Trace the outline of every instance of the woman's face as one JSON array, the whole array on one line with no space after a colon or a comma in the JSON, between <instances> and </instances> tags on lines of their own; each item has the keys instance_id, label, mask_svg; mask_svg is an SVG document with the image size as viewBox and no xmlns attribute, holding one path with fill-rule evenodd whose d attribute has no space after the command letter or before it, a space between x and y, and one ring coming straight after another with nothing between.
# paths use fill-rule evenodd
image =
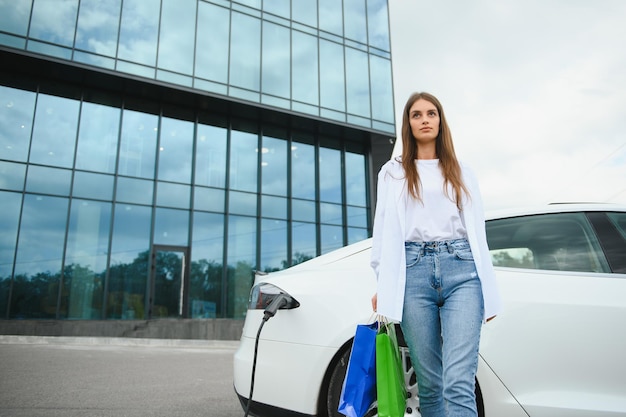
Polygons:
<instances>
[{"instance_id":1,"label":"woman's face","mask_svg":"<svg viewBox=\"0 0 626 417\"><path fill-rule=\"evenodd\" d=\"M439 133L440 117L436 106L430 102L424 99L417 99L409 109L409 120L412 133L418 144L424 144L435 141Z\"/></svg>"}]
</instances>

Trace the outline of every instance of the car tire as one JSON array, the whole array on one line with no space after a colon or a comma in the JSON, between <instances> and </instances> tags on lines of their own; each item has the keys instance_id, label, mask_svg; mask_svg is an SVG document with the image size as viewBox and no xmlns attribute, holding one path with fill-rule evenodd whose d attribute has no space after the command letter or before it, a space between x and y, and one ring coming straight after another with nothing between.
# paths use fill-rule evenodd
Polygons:
<instances>
[{"instance_id":1,"label":"car tire","mask_svg":"<svg viewBox=\"0 0 626 417\"><path fill-rule=\"evenodd\" d=\"M335 363L329 378L328 389L326 397L326 405L325 409L327 417L346 417L338 412L338 407L342 388L347 369L347 367L351 351L351 347L349 347L340 355Z\"/></svg>"}]
</instances>

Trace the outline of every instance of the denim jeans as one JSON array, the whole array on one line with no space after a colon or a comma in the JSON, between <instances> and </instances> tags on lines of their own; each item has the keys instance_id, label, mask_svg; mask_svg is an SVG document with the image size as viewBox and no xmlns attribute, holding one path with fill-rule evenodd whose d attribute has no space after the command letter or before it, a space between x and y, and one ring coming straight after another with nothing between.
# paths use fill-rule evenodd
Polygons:
<instances>
[{"instance_id":1,"label":"denim jeans","mask_svg":"<svg viewBox=\"0 0 626 417\"><path fill-rule=\"evenodd\" d=\"M477 415L475 396L475 376L477 368L479 342L484 308L481 286L469 244L465 238L450 241L432 242L405 242L407 268L406 273L406 286L401 327L408 346L411 359L417 377L421 417L464 417Z\"/></svg>"}]
</instances>

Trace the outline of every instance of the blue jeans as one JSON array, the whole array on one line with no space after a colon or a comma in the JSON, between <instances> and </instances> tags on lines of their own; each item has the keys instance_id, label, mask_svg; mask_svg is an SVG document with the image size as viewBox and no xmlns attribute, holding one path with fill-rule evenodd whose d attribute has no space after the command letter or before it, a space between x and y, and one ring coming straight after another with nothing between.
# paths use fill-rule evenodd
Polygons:
<instances>
[{"instance_id":1,"label":"blue jeans","mask_svg":"<svg viewBox=\"0 0 626 417\"><path fill-rule=\"evenodd\" d=\"M406 242L406 286L401 327L408 346L411 359L417 377L421 417L456 417L477 416L475 396L475 376L477 368L480 334L484 311L482 291L469 244L465 239L437 242Z\"/></svg>"}]
</instances>

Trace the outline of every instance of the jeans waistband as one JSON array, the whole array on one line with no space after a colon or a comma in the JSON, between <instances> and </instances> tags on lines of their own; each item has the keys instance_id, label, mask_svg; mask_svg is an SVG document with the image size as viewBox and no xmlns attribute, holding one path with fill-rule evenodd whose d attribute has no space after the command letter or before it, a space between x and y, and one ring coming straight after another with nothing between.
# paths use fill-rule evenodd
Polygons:
<instances>
[{"instance_id":1,"label":"jeans waistband","mask_svg":"<svg viewBox=\"0 0 626 417\"><path fill-rule=\"evenodd\" d=\"M412 247L420 250L423 252L431 252L438 253L443 251L447 251L451 254L454 250L454 246L460 244L469 244L466 238L457 239L441 241L419 242L405 242L405 250Z\"/></svg>"}]
</instances>

